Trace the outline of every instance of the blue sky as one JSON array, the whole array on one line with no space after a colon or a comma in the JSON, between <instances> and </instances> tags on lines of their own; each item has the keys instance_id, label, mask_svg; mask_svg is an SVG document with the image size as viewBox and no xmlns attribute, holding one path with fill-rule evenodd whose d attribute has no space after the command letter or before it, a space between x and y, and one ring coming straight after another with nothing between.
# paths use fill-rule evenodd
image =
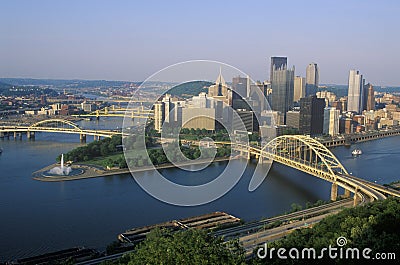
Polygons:
<instances>
[{"instance_id":1,"label":"blue sky","mask_svg":"<svg viewBox=\"0 0 400 265\"><path fill-rule=\"evenodd\" d=\"M297 75L305 75L305 69L308 63L315 62L319 65L321 83L347 83L349 69L358 69L364 74L366 81L378 85L400 85L399 71L400 67L400 2L396 1L340 0L334 1L145 1L27 1L0 1L0 77L67 78L120 80L142 80L160 69L177 62L196 59L210 59L230 64L246 72L255 80L268 79L270 56L288 56L289 65L295 65Z\"/></svg>"}]
</instances>

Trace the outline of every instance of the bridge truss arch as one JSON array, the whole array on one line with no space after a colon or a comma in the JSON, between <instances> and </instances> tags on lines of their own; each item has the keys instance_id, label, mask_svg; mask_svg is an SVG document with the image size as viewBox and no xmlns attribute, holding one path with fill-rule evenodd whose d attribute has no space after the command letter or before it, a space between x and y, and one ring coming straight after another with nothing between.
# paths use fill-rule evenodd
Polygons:
<instances>
[{"instance_id":1,"label":"bridge truss arch","mask_svg":"<svg viewBox=\"0 0 400 265\"><path fill-rule=\"evenodd\" d=\"M64 129L71 131L82 132L82 130L79 126L72 122L67 120L61 119L47 119L49 120L44 120L37 122L33 124L28 127L28 130L32 130L44 128Z\"/></svg>"},{"instance_id":2,"label":"bridge truss arch","mask_svg":"<svg viewBox=\"0 0 400 265\"><path fill-rule=\"evenodd\" d=\"M335 182L338 174L344 174L348 175L348 172L332 152L325 146L313 138L303 135L284 135L275 138L266 144L261 151L261 154L267 157L272 155L275 160L277 159L285 162L285 158L288 163L293 162L301 163L309 170L317 170L320 172L325 172L324 177L333 182Z\"/></svg>"}]
</instances>

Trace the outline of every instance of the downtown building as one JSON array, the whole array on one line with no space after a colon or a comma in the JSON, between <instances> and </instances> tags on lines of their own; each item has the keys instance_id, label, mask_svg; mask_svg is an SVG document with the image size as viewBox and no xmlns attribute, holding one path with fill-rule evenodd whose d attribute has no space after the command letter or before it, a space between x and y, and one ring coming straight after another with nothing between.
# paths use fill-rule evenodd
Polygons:
<instances>
[{"instance_id":1,"label":"downtown building","mask_svg":"<svg viewBox=\"0 0 400 265\"><path fill-rule=\"evenodd\" d=\"M286 114L286 125L289 127L294 128L298 130L299 130L300 126L300 111L288 111Z\"/></svg>"},{"instance_id":2,"label":"downtown building","mask_svg":"<svg viewBox=\"0 0 400 265\"><path fill-rule=\"evenodd\" d=\"M287 67L287 57L271 57L270 74L270 80L268 81L272 82L273 76L273 70L277 70L286 69Z\"/></svg>"},{"instance_id":3,"label":"downtown building","mask_svg":"<svg viewBox=\"0 0 400 265\"><path fill-rule=\"evenodd\" d=\"M162 133L162 128L164 123L168 123L169 126L174 126L176 127L181 125L182 121L182 110L185 105L185 101L180 101L176 98L172 98L170 94L165 94L162 99L157 101L154 105L154 128L157 132Z\"/></svg>"},{"instance_id":4,"label":"downtown building","mask_svg":"<svg viewBox=\"0 0 400 265\"><path fill-rule=\"evenodd\" d=\"M305 87L306 89L306 78L300 76L296 76L294 79L294 94L293 101L295 102L297 102L301 99L299 98L304 98L306 94Z\"/></svg>"},{"instance_id":5,"label":"downtown building","mask_svg":"<svg viewBox=\"0 0 400 265\"><path fill-rule=\"evenodd\" d=\"M307 66L306 71L306 87L305 96L307 97L311 95L315 95L315 94L317 91L319 84L319 71L318 67L316 63L311 63Z\"/></svg>"},{"instance_id":6,"label":"downtown building","mask_svg":"<svg viewBox=\"0 0 400 265\"><path fill-rule=\"evenodd\" d=\"M340 111L333 107L328 107L324 109L324 115L323 119L324 119L323 129L323 133L327 135L335 136L335 135L339 134L339 119Z\"/></svg>"},{"instance_id":7,"label":"downtown building","mask_svg":"<svg viewBox=\"0 0 400 265\"><path fill-rule=\"evenodd\" d=\"M287 111L293 107L294 85L294 66L291 70L287 69L287 57L271 57L271 86L272 90L271 99L271 110L278 111L285 115Z\"/></svg>"},{"instance_id":8,"label":"downtown building","mask_svg":"<svg viewBox=\"0 0 400 265\"><path fill-rule=\"evenodd\" d=\"M367 93L366 108L364 109L368 111L372 110L375 110L375 99L374 90L372 84L368 84L368 89L366 89Z\"/></svg>"},{"instance_id":9,"label":"downtown building","mask_svg":"<svg viewBox=\"0 0 400 265\"><path fill-rule=\"evenodd\" d=\"M351 112L360 113L362 112L364 105L364 82L365 82L361 73L357 70L350 70L348 84L348 94L347 107L347 111Z\"/></svg>"},{"instance_id":10,"label":"downtown building","mask_svg":"<svg viewBox=\"0 0 400 265\"><path fill-rule=\"evenodd\" d=\"M313 136L317 135L321 135L323 132L324 115L325 101L324 99L318 98L315 95L300 99L300 110L299 133L301 134Z\"/></svg>"}]
</instances>

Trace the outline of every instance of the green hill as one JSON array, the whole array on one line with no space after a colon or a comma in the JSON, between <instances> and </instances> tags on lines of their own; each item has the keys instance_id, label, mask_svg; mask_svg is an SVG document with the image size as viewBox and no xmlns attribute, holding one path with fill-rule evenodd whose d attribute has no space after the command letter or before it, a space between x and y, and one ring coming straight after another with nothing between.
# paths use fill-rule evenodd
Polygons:
<instances>
[{"instance_id":1,"label":"green hill","mask_svg":"<svg viewBox=\"0 0 400 265\"><path fill-rule=\"evenodd\" d=\"M167 92L172 95L177 96L184 98L188 98L197 95L202 92L208 92L208 88L209 86L214 84L214 83L206 81L193 81L181 84L180 84L172 88Z\"/></svg>"}]
</instances>

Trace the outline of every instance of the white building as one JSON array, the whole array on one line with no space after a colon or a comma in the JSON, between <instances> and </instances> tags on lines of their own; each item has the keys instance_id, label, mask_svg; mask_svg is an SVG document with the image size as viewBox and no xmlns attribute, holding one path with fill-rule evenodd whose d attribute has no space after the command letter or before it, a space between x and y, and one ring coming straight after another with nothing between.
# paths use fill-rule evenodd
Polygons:
<instances>
[{"instance_id":1,"label":"white building","mask_svg":"<svg viewBox=\"0 0 400 265\"><path fill-rule=\"evenodd\" d=\"M331 106L332 102L336 101L336 96L333 92L327 91L318 91L316 94L317 98L324 98L325 100L326 106Z\"/></svg>"},{"instance_id":2,"label":"white building","mask_svg":"<svg viewBox=\"0 0 400 265\"><path fill-rule=\"evenodd\" d=\"M362 111L363 103L362 105L363 99L363 92L364 82L362 74L357 70L350 70L349 76L348 87L348 96L347 111L353 111L351 112L361 113Z\"/></svg>"},{"instance_id":3,"label":"white building","mask_svg":"<svg viewBox=\"0 0 400 265\"><path fill-rule=\"evenodd\" d=\"M304 98L305 96L306 79L305 78L300 76L296 76L294 79L294 95L293 100L294 102L298 102L300 98Z\"/></svg>"},{"instance_id":4,"label":"white building","mask_svg":"<svg viewBox=\"0 0 400 265\"><path fill-rule=\"evenodd\" d=\"M324 117L323 132L324 134L328 134L332 136L339 134L339 119L340 111L335 108L331 107L329 107L324 109Z\"/></svg>"}]
</instances>

